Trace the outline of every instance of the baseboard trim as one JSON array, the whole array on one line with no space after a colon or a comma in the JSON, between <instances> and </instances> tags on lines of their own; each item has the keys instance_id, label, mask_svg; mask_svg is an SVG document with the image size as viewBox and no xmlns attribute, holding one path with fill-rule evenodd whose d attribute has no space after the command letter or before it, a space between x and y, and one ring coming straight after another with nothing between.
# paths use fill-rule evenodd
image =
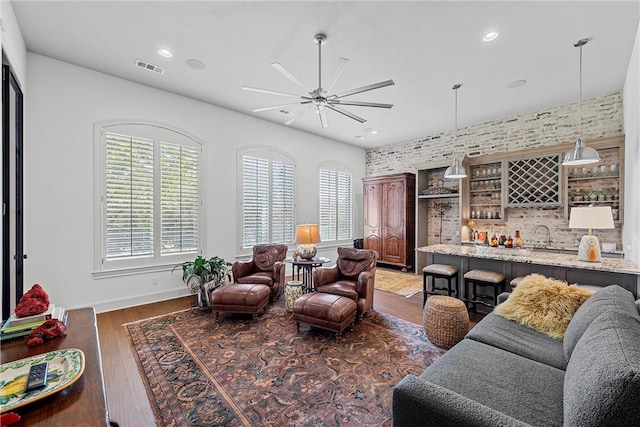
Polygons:
<instances>
[{"instance_id":1,"label":"baseboard trim","mask_svg":"<svg viewBox=\"0 0 640 427\"><path fill-rule=\"evenodd\" d=\"M173 299L190 295L189 289L185 288L178 289L173 289L155 293L135 296L126 298L102 302L94 305L96 313L101 313L138 306Z\"/></svg>"}]
</instances>

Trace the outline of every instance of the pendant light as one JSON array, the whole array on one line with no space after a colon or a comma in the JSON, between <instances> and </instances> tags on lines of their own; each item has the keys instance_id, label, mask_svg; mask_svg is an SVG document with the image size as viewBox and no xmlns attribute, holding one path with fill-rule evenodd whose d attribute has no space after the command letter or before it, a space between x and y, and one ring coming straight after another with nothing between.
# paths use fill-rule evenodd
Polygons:
<instances>
[{"instance_id":1,"label":"pendant light","mask_svg":"<svg viewBox=\"0 0 640 427\"><path fill-rule=\"evenodd\" d=\"M567 166L574 165L580 165L594 163L601 161L598 152L594 149L586 146L582 138L582 48L590 39L581 39L573 45L580 49L580 90L579 113L579 135L575 147L568 151L565 156L562 164Z\"/></svg>"},{"instance_id":2,"label":"pendant light","mask_svg":"<svg viewBox=\"0 0 640 427\"><path fill-rule=\"evenodd\" d=\"M465 168L461 164L456 156L454 159L453 164L446 169L445 172L444 177L450 179L455 179L466 178L467 174ZM454 102L455 106L455 123L454 144L454 148L457 138L458 125L457 122L457 92L461 85L462 84L455 84L452 88L455 94Z\"/></svg>"}]
</instances>

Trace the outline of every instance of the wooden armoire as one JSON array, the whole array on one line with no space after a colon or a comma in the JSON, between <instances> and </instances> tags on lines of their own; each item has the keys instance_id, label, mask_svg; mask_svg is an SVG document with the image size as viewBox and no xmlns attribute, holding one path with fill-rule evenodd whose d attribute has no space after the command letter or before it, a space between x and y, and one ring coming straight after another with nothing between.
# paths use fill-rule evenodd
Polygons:
<instances>
[{"instance_id":1,"label":"wooden armoire","mask_svg":"<svg viewBox=\"0 0 640 427\"><path fill-rule=\"evenodd\" d=\"M415 230L415 175L410 173L403 173L377 177L363 178L364 207L364 233L363 240L364 248L373 250L377 252L379 263L399 266L405 271L413 268L414 258Z\"/></svg>"}]
</instances>

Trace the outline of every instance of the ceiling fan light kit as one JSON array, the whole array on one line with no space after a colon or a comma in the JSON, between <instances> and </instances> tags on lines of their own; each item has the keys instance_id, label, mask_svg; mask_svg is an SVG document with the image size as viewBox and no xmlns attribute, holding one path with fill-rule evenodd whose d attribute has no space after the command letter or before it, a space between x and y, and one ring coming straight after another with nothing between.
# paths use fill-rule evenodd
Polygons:
<instances>
[{"instance_id":1,"label":"ceiling fan light kit","mask_svg":"<svg viewBox=\"0 0 640 427\"><path fill-rule=\"evenodd\" d=\"M313 90L278 62L271 63L274 68L307 93L304 95L300 95L243 86L242 90L293 98L297 98L297 102L253 109L253 112L269 111L297 105L306 105L310 107L314 107L319 116L322 127L327 129L328 125L326 109L334 111L359 122L363 124L367 120L346 110L341 106L351 106L384 108L388 109L392 108L393 104L353 101L342 99L350 96L395 84L393 80L388 80L334 94L331 94L333 87L348 64L349 60L345 58L340 58L340 63L337 70L331 80L326 89L322 89L322 69L321 65L322 53L322 45L326 43L326 34L315 34L314 43L318 45L318 88ZM286 125L291 125L295 120L303 115L310 108L307 108L284 123Z\"/></svg>"}]
</instances>

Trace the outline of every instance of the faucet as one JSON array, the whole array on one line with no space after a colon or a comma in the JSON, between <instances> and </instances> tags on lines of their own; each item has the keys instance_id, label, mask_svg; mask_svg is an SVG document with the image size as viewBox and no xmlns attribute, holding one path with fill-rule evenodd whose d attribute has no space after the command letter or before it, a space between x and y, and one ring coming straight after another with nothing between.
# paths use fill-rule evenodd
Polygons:
<instances>
[{"instance_id":1,"label":"faucet","mask_svg":"<svg viewBox=\"0 0 640 427\"><path fill-rule=\"evenodd\" d=\"M532 232L532 235L535 235L540 227L546 229L547 233L547 238L546 247L549 247L551 242L551 234L550 230L547 225L542 224L540 224L535 226Z\"/></svg>"}]
</instances>

